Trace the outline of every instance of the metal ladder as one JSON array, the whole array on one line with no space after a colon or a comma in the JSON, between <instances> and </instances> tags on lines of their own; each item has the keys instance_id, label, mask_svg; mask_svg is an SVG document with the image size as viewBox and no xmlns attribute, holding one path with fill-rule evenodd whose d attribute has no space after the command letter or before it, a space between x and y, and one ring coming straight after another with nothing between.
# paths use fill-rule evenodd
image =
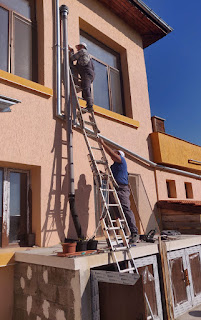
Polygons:
<instances>
[{"instance_id":1,"label":"metal ladder","mask_svg":"<svg viewBox=\"0 0 201 320\"><path fill-rule=\"evenodd\" d=\"M91 169L94 177L95 183L100 192L102 203L102 210L98 226L95 232L96 233L97 229L101 226L108 245L111 251L113 262L117 265L117 270L121 273L126 273L126 272L139 274L138 270L131 252L131 247L129 243L130 228L129 227L116 191L117 184L114 178L108 163L104 149L98 139L100 131L99 131L93 111L89 112L81 108L77 95L76 89L72 74L70 69L71 97L73 93L76 100L76 107L77 113L76 115L79 122L79 126L82 132L89 152L88 157ZM120 250L124 253L124 261L126 261L122 269L122 263L119 263L117 254ZM148 300L146 294L145 295L146 300L151 316L146 319L154 319L152 311ZM113 209L117 210L119 218L116 219L112 217L110 211Z\"/></svg>"}]
</instances>

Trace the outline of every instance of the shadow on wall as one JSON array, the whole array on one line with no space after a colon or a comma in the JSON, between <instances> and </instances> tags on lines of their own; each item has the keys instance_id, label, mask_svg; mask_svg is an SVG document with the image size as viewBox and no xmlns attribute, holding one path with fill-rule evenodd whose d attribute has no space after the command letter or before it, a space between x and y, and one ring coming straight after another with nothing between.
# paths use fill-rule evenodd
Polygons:
<instances>
[{"instance_id":1,"label":"shadow on wall","mask_svg":"<svg viewBox=\"0 0 201 320\"><path fill-rule=\"evenodd\" d=\"M54 233L57 232L59 237L60 241L64 241L65 237L65 232L64 234L66 215L68 199L68 185L66 182L66 174L62 175L62 163L64 159L66 163L66 160L62 155L62 135L63 125L61 121L56 121L55 134L54 144L51 152L54 152L54 156L50 186L48 201L47 205L46 216L44 224L42 228L43 236L42 242L42 246L48 246L53 232ZM66 165L65 170L67 172L67 166ZM64 176L63 181L61 180Z\"/></svg>"},{"instance_id":2,"label":"shadow on wall","mask_svg":"<svg viewBox=\"0 0 201 320\"><path fill-rule=\"evenodd\" d=\"M50 242L52 234L57 233L61 243L67 238L77 238L75 229L72 217L69 209L69 227L67 231L67 236L65 233L68 204L68 195L69 191L68 186L68 163L66 166L67 158L67 145L66 141L62 140L62 131L65 130L64 125L61 121L57 120L55 130L55 138L53 147L51 152L54 152L54 157L52 171L49 194L48 200L45 221L42 230L43 233L42 246L48 246ZM78 183L77 188L75 191L75 206L79 221L81 225L83 234L86 238L87 233L89 217L89 199L92 188L92 186L86 184L86 178L84 174L81 174Z\"/></svg>"},{"instance_id":3,"label":"shadow on wall","mask_svg":"<svg viewBox=\"0 0 201 320\"><path fill-rule=\"evenodd\" d=\"M156 214L157 208L155 207L153 208L151 204L145 187L143 181L140 174L129 174L129 182L131 193L131 208L134 213L139 232L144 234L145 233L146 234L151 230L156 228L158 233L159 231L159 227L157 219L157 212Z\"/></svg>"},{"instance_id":4,"label":"shadow on wall","mask_svg":"<svg viewBox=\"0 0 201 320\"><path fill-rule=\"evenodd\" d=\"M87 232L89 219L89 200L92 187L90 184L86 184L86 178L84 174L81 174L78 183L77 188L75 191L75 204L76 212L78 216L80 224L81 224L82 232L85 238L87 236ZM73 225L73 223L71 215L70 216L69 227L68 231L67 236L69 239L71 237L72 233L71 229Z\"/></svg>"}]
</instances>

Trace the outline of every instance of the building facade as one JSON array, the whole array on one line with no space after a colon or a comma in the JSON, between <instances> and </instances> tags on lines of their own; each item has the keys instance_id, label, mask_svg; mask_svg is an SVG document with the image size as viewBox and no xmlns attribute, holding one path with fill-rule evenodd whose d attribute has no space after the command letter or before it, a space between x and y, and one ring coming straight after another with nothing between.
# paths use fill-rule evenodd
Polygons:
<instances>
[{"instance_id":1,"label":"building facade","mask_svg":"<svg viewBox=\"0 0 201 320\"><path fill-rule=\"evenodd\" d=\"M0 246L0 269L1 295L10 303L6 305L3 297L0 302L0 309L4 320L12 319L13 287L14 253L28 246L49 247L64 241L65 237L76 238L76 233L70 213L68 201L68 165L66 135L66 122L56 116L56 52L57 48L56 27L56 7L58 1L42 0L16 1L0 0L1 31L3 35L0 39L1 52L0 57L0 118L1 125L0 154ZM96 77L92 87L96 120L102 135L116 144L120 145L126 153L131 186L135 198L138 202L136 217L140 233L146 233L154 228L163 227L163 214L157 202L175 200L201 201L201 188L199 161L201 157L201 148L157 130L153 133L144 55L144 49L173 30L141 1L74 0L64 1L60 4L68 5L68 43L73 47L82 41L86 42L95 66ZM85 237L90 237L96 228L99 215L96 195L93 178L87 156L87 150L82 133L75 128L73 132L73 141L76 207L78 215ZM62 107L64 111L63 85L62 81ZM80 103L83 107L86 103L80 98ZM173 222L178 222L173 216Z\"/></svg>"}]
</instances>

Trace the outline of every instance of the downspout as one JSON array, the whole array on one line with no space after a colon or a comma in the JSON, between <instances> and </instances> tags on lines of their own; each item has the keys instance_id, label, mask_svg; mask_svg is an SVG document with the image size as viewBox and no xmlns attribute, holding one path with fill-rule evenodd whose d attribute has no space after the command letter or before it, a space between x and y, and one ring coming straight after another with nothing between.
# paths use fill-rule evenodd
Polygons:
<instances>
[{"instance_id":1,"label":"downspout","mask_svg":"<svg viewBox=\"0 0 201 320\"><path fill-rule=\"evenodd\" d=\"M61 111L61 49L60 30L60 19L59 4L59 0L56 0L56 41L57 41L56 46L56 92L57 96L56 111L56 116L63 120L64 118L64 116Z\"/></svg>"},{"instance_id":2,"label":"downspout","mask_svg":"<svg viewBox=\"0 0 201 320\"><path fill-rule=\"evenodd\" d=\"M79 222L78 216L75 209L75 199L74 178L74 174L73 151L73 141L72 120L72 116L70 98L70 84L69 67L69 63L68 40L68 31L67 33L68 26L67 22L68 12L68 8L66 5L62 5L60 8L61 17L63 29L63 54L64 76L65 102L66 120L67 130L67 137L68 159L68 168L69 186L69 190L68 199L69 197L70 210L78 238L83 239L83 237L80 223Z\"/></svg>"}]
</instances>

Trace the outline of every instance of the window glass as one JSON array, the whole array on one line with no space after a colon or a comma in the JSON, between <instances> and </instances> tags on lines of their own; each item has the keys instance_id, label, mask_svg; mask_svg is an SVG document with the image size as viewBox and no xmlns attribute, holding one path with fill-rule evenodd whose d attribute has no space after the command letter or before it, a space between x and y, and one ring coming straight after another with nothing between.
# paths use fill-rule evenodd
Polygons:
<instances>
[{"instance_id":1,"label":"window glass","mask_svg":"<svg viewBox=\"0 0 201 320\"><path fill-rule=\"evenodd\" d=\"M9 12L1 7L0 8L0 31L1 29L0 36L0 49L1 47L0 54L0 69L5 70L3 71L8 71L8 42L9 36L8 36Z\"/></svg>"},{"instance_id":2,"label":"window glass","mask_svg":"<svg viewBox=\"0 0 201 320\"><path fill-rule=\"evenodd\" d=\"M14 40L15 60L15 64L14 62L15 67L14 74L27 79L32 80L32 29L31 25L27 23L15 16L14 21Z\"/></svg>"},{"instance_id":3,"label":"window glass","mask_svg":"<svg viewBox=\"0 0 201 320\"><path fill-rule=\"evenodd\" d=\"M31 19L31 9L33 1L33 0L0 0L0 3L8 7L9 5L9 9L13 10L25 17L29 19Z\"/></svg>"},{"instance_id":4,"label":"window glass","mask_svg":"<svg viewBox=\"0 0 201 320\"><path fill-rule=\"evenodd\" d=\"M10 174L10 228L9 241L10 243L18 241L18 237L20 229L20 217L21 213L20 206L21 190L20 185L20 173L16 173L12 172Z\"/></svg>"},{"instance_id":5,"label":"window glass","mask_svg":"<svg viewBox=\"0 0 201 320\"><path fill-rule=\"evenodd\" d=\"M93 60L95 68L95 71L96 75L93 84L94 104L109 110L110 108L109 95L108 84L108 80L107 67L99 62L94 60Z\"/></svg>"},{"instance_id":6,"label":"window glass","mask_svg":"<svg viewBox=\"0 0 201 320\"><path fill-rule=\"evenodd\" d=\"M123 108L122 103L121 88L120 75L118 71L111 69L110 70L111 84L112 102L112 109L113 111L123 115Z\"/></svg>"},{"instance_id":7,"label":"window glass","mask_svg":"<svg viewBox=\"0 0 201 320\"><path fill-rule=\"evenodd\" d=\"M80 41L86 43L88 47L88 52L92 55L98 59L115 68L117 68L117 56L111 53L109 47L108 50L107 50L101 46L101 45L98 41L96 44L95 39L94 39L90 39L90 36L85 34L86 33L82 33L80 36Z\"/></svg>"}]
</instances>

